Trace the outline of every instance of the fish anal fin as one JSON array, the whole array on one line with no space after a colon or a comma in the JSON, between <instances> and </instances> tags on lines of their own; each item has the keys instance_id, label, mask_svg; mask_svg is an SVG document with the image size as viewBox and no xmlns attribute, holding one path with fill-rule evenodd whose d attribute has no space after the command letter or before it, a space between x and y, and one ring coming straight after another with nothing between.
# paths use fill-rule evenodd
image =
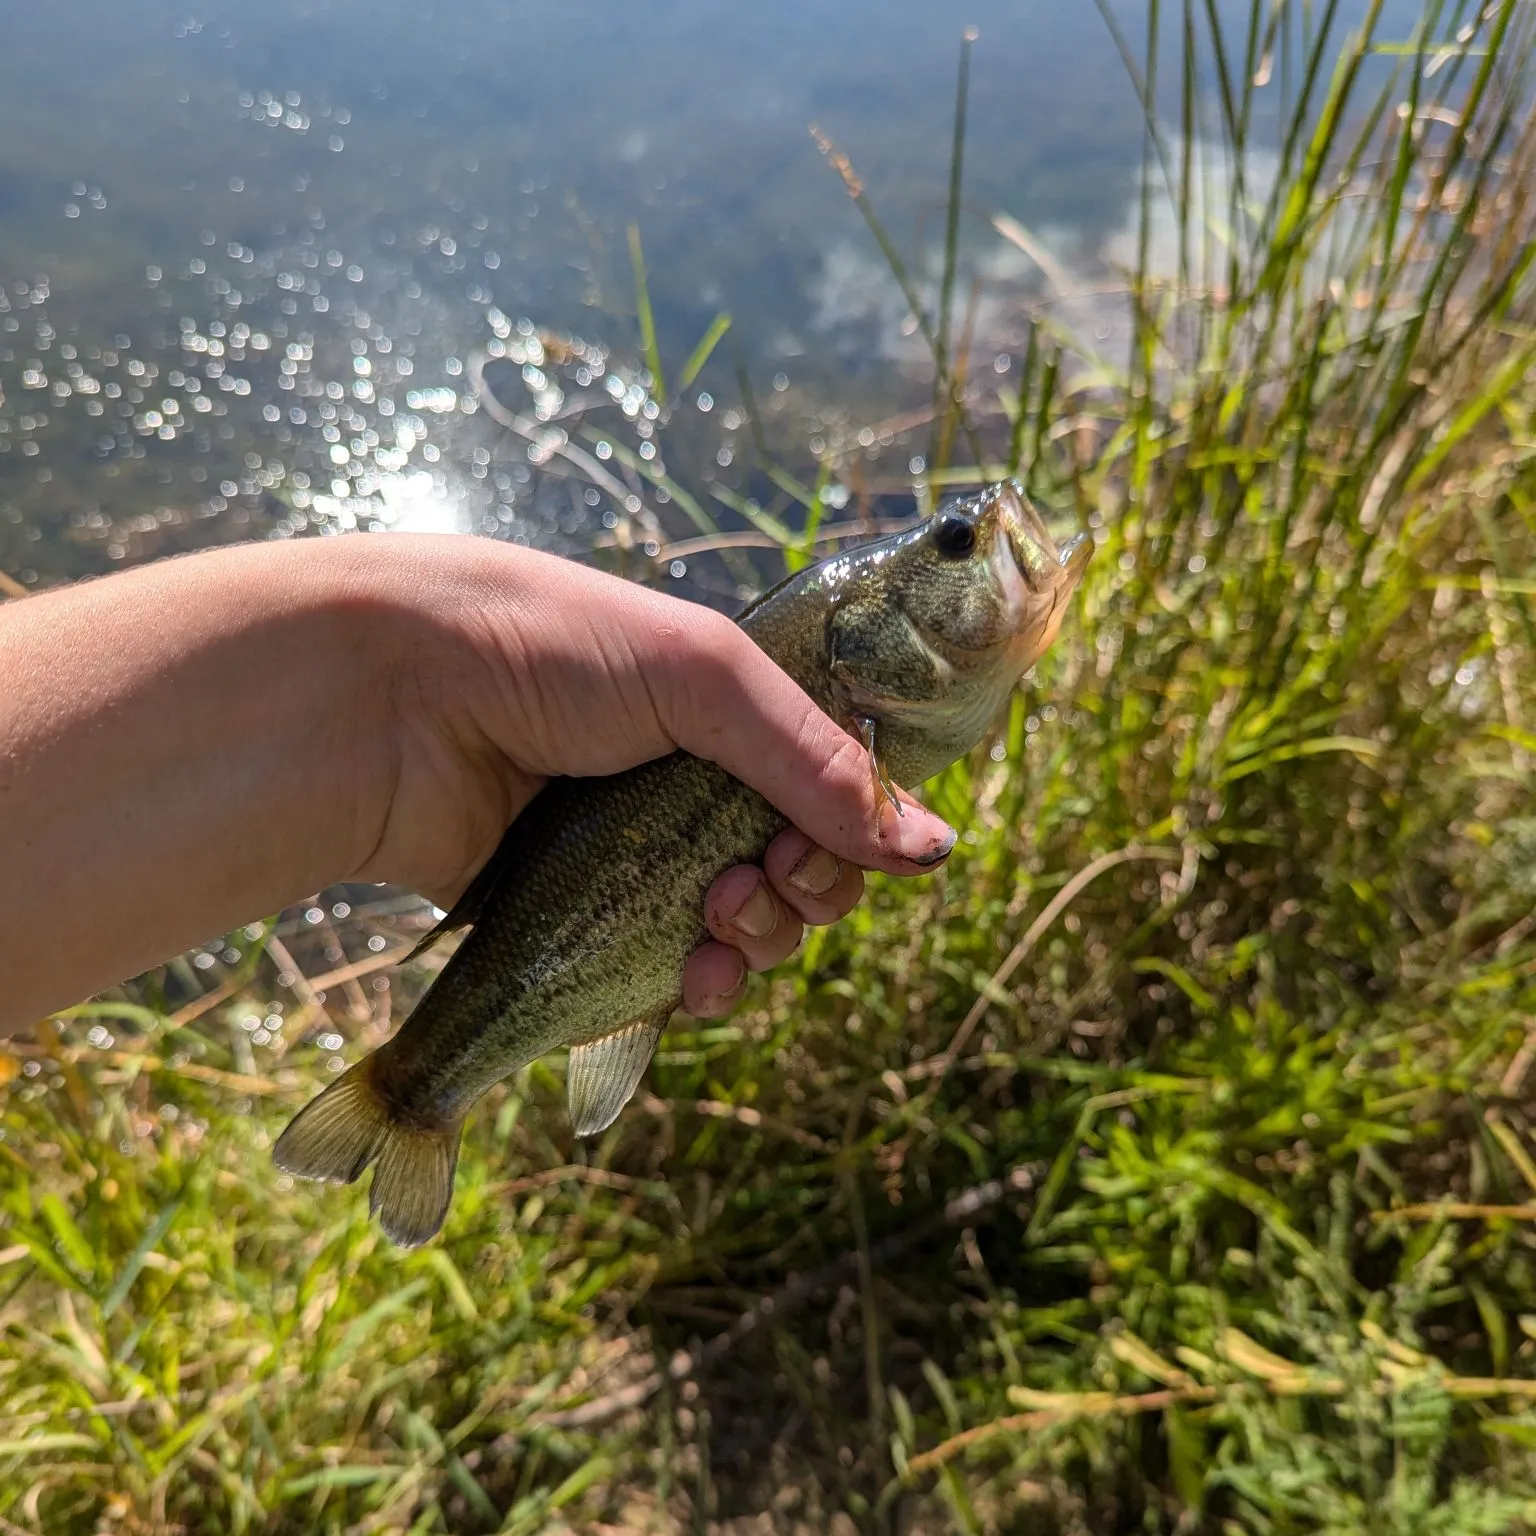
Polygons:
<instances>
[{"instance_id":1,"label":"fish anal fin","mask_svg":"<svg viewBox=\"0 0 1536 1536\"><path fill-rule=\"evenodd\" d=\"M575 1134L580 1138L595 1135L610 1126L635 1091L666 1024L678 1003L673 1002L604 1036L571 1047L569 1058L567 1088L569 1110Z\"/></svg>"},{"instance_id":2,"label":"fish anal fin","mask_svg":"<svg viewBox=\"0 0 1536 1536\"><path fill-rule=\"evenodd\" d=\"M425 1242L440 1229L451 1201L462 1120L438 1126L410 1125L394 1117L372 1081L370 1057L354 1066L298 1112L272 1148L277 1167L298 1177L335 1183L354 1183L371 1164L376 1166L370 1194L370 1211L378 1216L383 1230L395 1243L412 1248Z\"/></svg>"}]
</instances>

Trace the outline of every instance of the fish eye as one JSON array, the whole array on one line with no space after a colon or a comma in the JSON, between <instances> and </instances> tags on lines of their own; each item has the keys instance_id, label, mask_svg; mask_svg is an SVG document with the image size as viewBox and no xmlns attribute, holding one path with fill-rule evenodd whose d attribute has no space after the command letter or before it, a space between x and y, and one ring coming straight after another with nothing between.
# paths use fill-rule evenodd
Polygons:
<instances>
[{"instance_id":1,"label":"fish eye","mask_svg":"<svg viewBox=\"0 0 1536 1536\"><path fill-rule=\"evenodd\" d=\"M976 542L976 530L974 524L961 513L952 512L940 515L935 524L932 535L935 546L942 554L952 557L964 556L972 551Z\"/></svg>"}]
</instances>

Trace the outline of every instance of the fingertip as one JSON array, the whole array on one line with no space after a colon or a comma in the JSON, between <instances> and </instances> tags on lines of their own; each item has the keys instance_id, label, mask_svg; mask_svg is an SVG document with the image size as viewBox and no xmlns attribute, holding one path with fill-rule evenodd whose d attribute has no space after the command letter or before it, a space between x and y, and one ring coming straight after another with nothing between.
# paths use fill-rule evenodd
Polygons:
<instances>
[{"instance_id":1,"label":"fingertip","mask_svg":"<svg viewBox=\"0 0 1536 1536\"><path fill-rule=\"evenodd\" d=\"M742 864L726 869L711 885L705 896L705 920L715 939L730 944L739 944L743 938L761 938L771 932L776 920L761 870L756 865ZM763 920L759 915L765 895L771 904ZM744 927L740 918L744 908L749 911Z\"/></svg>"},{"instance_id":2,"label":"fingertip","mask_svg":"<svg viewBox=\"0 0 1536 1536\"><path fill-rule=\"evenodd\" d=\"M872 839L875 851L866 866L894 875L909 876L932 872L947 859L958 841L958 832L941 818L904 793L901 811L882 798L876 811Z\"/></svg>"},{"instance_id":3,"label":"fingertip","mask_svg":"<svg viewBox=\"0 0 1536 1536\"><path fill-rule=\"evenodd\" d=\"M745 991L748 975L745 960L740 952L728 945L709 940L694 951L685 963L683 977L683 1009L691 1015L700 1018L714 1018L726 1016L738 1005Z\"/></svg>"},{"instance_id":4,"label":"fingertip","mask_svg":"<svg viewBox=\"0 0 1536 1536\"><path fill-rule=\"evenodd\" d=\"M806 923L820 927L838 921L858 904L864 889L863 871L849 860L841 859L794 827L778 835L769 846L764 858L764 871L782 901Z\"/></svg>"},{"instance_id":5,"label":"fingertip","mask_svg":"<svg viewBox=\"0 0 1536 1536\"><path fill-rule=\"evenodd\" d=\"M769 970L792 954L803 938L802 922L793 904L785 901L757 865L735 866L718 878L705 897L705 923L713 938L741 952L748 969L755 971Z\"/></svg>"},{"instance_id":6,"label":"fingertip","mask_svg":"<svg viewBox=\"0 0 1536 1536\"><path fill-rule=\"evenodd\" d=\"M947 859L959 840L957 831L932 813L924 812L924 822L917 828L915 837L902 840L900 844L902 858L924 872L931 871Z\"/></svg>"}]
</instances>

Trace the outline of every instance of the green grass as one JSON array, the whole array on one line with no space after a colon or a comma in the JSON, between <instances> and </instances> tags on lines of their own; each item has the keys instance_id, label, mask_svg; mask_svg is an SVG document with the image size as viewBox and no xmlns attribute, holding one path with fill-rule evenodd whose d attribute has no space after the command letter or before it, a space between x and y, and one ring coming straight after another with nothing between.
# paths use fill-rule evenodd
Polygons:
<instances>
[{"instance_id":1,"label":"green grass","mask_svg":"<svg viewBox=\"0 0 1536 1536\"><path fill-rule=\"evenodd\" d=\"M1149 126L1140 270L1124 281L1125 348L1096 360L1048 292L1013 392L989 399L955 351L939 358L935 445L976 440L982 464L931 463L934 493L1018 463L1037 493L1094 524L1101 543L1070 628L1020 696L996 743L931 787L932 801L967 830L946 872L918 885L876 881L865 907L763 983L728 1025L673 1027L637 1103L586 1152L570 1142L558 1060L539 1063L494 1095L469 1128L454 1214L439 1245L404 1255L381 1243L357 1192L285 1187L266 1157L273 1136L324 1070L265 929L240 937L242 991L177 1024L145 985L41 1031L0 1104L0 1512L11 1530L70 1532L703 1531L1490 1533L1536 1527L1536 1129L1531 1122L1536 1014L1536 615L1536 312L1530 268L1529 8L1502 3L1427 71L1472 10L1431 4L1416 39L1346 38L1326 3L1223 36L1196 5L1164 15L1135 87L1162 107ZM333 986L324 1005L353 1058L411 1001L419 970L385 995ZM778 468L781 503L754 511L761 533L844 471L830 447L815 487ZM952 210L934 341L962 347ZM1214 57L1218 88L1204 139L1185 48ZM254 1048L239 1019L285 1002L284 1047ZM1151 260L1163 189L1182 210L1172 267ZM1261 130L1265 68L1290 105Z\"/></svg>"}]
</instances>

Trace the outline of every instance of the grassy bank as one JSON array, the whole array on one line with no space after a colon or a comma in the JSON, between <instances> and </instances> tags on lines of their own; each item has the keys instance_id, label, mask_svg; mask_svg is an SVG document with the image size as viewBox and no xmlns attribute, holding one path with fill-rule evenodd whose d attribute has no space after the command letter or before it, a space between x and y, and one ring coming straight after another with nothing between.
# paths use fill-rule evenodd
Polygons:
<instances>
[{"instance_id":1,"label":"grassy bank","mask_svg":"<svg viewBox=\"0 0 1536 1536\"><path fill-rule=\"evenodd\" d=\"M1325 4L1223 36L1194 13L1161 17L1164 38L1213 58L1217 88L1203 123L1185 50L1125 46L1153 115L1132 275L1095 296L1044 290L1027 352L1001 395L967 376L966 287L951 238L926 321L939 362L927 464L933 492L1017 466L1041 498L1094 524L1101 542L1073 621L991 745L930 790L967 832L947 870L919 886L877 882L865 907L755 989L728 1025L671 1029L639 1099L596 1145L571 1143L557 1058L498 1090L468 1129L455 1209L441 1243L407 1255L383 1245L356 1192L287 1187L270 1169L269 1142L339 1052L352 1060L403 1015L426 972L389 982L365 938L392 934L384 916L311 955L303 916L229 936L229 990L172 1009L159 979L61 1018L18 1049L0 1105L0 1529L55 1532L800 1531L1493 1533L1536 1525L1536 874L1536 453L1527 7L1507 0L1484 13L1431 5L1419 40L1347 39ZM747 513L771 530L811 479L776 470L785 501ZM823 478L853 478L831 444Z\"/></svg>"}]
</instances>

